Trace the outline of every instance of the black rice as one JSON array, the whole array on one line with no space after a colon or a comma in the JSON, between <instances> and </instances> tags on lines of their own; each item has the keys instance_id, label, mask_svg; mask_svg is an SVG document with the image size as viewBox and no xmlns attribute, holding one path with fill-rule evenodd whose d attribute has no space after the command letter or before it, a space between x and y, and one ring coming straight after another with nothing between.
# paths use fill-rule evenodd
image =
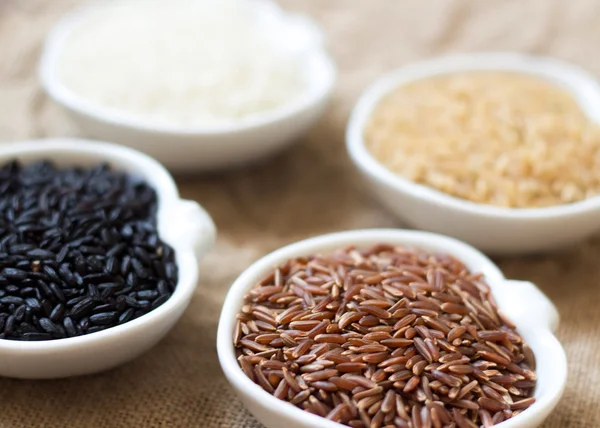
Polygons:
<instances>
[{"instance_id":1,"label":"black rice","mask_svg":"<svg viewBox=\"0 0 600 428\"><path fill-rule=\"evenodd\" d=\"M105 164L84 168L75 167L59 168L46 160L25 165L14 161L0 166L0 339L23 340L45 340L76 336L103 330L132 320L163 304L171 295L177 283L178 274L174 251L159 239L156 228L157 197L155 191L145 183L123 173L113 171Z\"/></svg>"}]
</instances>

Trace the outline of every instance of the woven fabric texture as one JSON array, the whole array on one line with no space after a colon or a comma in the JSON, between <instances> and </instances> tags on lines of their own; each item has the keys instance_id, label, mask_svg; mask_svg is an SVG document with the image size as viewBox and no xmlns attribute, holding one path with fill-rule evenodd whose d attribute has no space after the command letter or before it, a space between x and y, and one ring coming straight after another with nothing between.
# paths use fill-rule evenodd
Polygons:
<instances>
[{"instance_id":1,"label":"woven fabric texture","mask_svg":"<svg viewBox=\"0 0 600 428\"><path fill-rule=\"evenodd\" d=\"M344 148L344 131L347 118L360 92L379 75L414 60L450 52L484 50L511 50L548 54L578 63L600 77L600 57L596 49L600 38L600 9L596 0L528 0L449 1L443 0L282 0L284 8L309 13L323 26L340 73L333 100L324 117L298 145L276 158L249 168L206 177L177 177L182 196L200 201L212 215L220 232L216 246L201 264L201 282L190 308L168 337L144 356L120 368L97 375L57 381L24 381L0 379L0 427L83 427L153 427L260 428L235 397L220 370L215 347L215 336L220 308L228 288L237 275L254 260L279 246L310 236L337 230L370 227L397 227L402 226L362 192ZM569 380L564 397L544 428L600 427L600 310L600 237L551 255L497 259L507 277L534 281L556 304L562 316L558 335L569 357ZM44 36L61 15L76 5L76 0L0 0L0 141L80 135L58 108L45 97L36 79L36 66Z\"/></svg>"}]
</instances>

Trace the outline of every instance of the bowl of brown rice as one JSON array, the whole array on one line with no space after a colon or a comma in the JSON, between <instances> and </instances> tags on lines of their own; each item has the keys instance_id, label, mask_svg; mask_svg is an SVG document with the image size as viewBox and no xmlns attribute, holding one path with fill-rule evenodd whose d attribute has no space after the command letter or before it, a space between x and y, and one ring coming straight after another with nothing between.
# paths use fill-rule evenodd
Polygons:
<instances>
[{"instance_id":1,"label":"bowl of brown rice","mask_svg":"<svg viewBox=\"0 0 600 428\"><path fill-rule=\"evenodd\" d=\"M443 57L406 66L378 80L362 94L349 120L346 139L349 155L373 194L380 203L410 226L452 236L467 242L484 251L498 254L530 253L559 248L582 240L600 229L600 97L600 86L588 73L574 66L555 59L508 53L478 53Z\"/></svg>"},{"instance_id":2,"label":"bowl of brown rice","mask_svg":"<svg viewBox=\"0 0 600 428\"><path fill-rule=\"evenodd\" d=\"M233 284L225 300L218 327L217 346L220 363L229 382L248 410L266 427L410 427L467 427L492 426L533 428L541 425L560 399L566 382L567 364L563 348L553 333L558 324L558 313L549 299L533 283L506 279L496 265L476 249L455 239L427 232L390 229L375 229L334 233L300 241L274 251L252 264Z\"/></svg>"}]
</instances>

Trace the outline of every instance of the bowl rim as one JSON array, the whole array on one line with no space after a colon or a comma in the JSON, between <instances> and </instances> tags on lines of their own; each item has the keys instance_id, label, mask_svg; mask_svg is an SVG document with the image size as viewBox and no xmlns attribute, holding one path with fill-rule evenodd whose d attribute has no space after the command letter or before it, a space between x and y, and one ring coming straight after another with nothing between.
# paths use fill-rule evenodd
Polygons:
<instances>
[{"instance_id":1,"label":"bowl rim","mask_svg":"<svg viewBox=\"0 0 600 428\"><path fill-rule=\"evenodd\" d=\"M397 192L405 194L415 199L429 202L467 214L475 214L491 218L531 221L550 218L564 218L600 210L600 195L572 203L538 208L509 208L474 202L453 196L429 186L417 183L394 173L377 160L366 147L363 132L365 126L374 109L381 100L393 90L405 84L433 76L467 71L504 71L530 74L542 79L552 81L568 90L591 120L600 123L600 85L588 72L572 64L549 57L507 52L479 52L447 55L414 63L387 74L378 79L362 93L352 112L346 128L346 148L351 159L360 170L371 178Z\"/></svg>"},{"instance_id":2,"label":"bowl rim","mask_svg":"<svg viewBox=\"0 0 600 428\"><path fill-rule=\"evenodd\" d=\"M269 394L247 377L238 365L232 341L232 337L236 316L242 304L244 294L272 268L290 258L331 250L349 245L361 246L382 242L389 242L393 244L406 245L433 251L443 251L453 255L467 264L468 268L483 272L494 296L498 287L510 281L506 279L498 267L485 255L470 245L453 238L429 232L399 229L362 229L326 234L295 242L280 248L264 256L253 263L234 281L225 299L220 316L217 335L217 352L222 369L228 380L236 390L261 402L262 407L269 407L273 413L280 413L288 418L297 420L307 426L319 426L325 428L338 428L344 426L325 419L302 410ZM556 366L553 379L548 378L550 385L543 396L537 397L536 401L528 410L513 418L498 425L507 428L514 428L528 426L541 414L546 415L555 407L559 400L566 384L567 368L566 355L562 346L552 332L550 324L536 323L526 324L529 319L513 319L521 332L543 337L543 348L555 352L542 355L542 359L551 359ZM541 360L536 353L536 359Z\"/></svg>"},{"instance_id":3,"label":"bowl rim","mask_svg":"<svg viewBox=\"0 0 600 428\"><path fill-rule=\"evenodd\" d=\"M0 144L0 164L13 159L59 159L61 155L75 155L82 159L127 165L123 170L127 172L134 168L139 171L144 171L144 175L154 177L151 186L155 189L158 199L158 216L173 216L185 201L180 199L177 187L172 177L162 165L152 158L133 149L111 143L90 140L70 138L53 138ZM174 291L168 300L160 306L133 320L98 332L80 336L42 341L25 341L0 339L0 353L17 352L22 355L53 353L91 346L97 343L109 341L142 329L147 325L168 319L171 314L181 308L185 309L192 297L197 286L200 261L194 248L193 240L169 242L169 235L160 225L165 223L159 220L158 233L175 251L179 274L179 278ZM207 230L214 232L214 224L204 209L200 207ZM209 250L215 235L199 238L204 240L204 250Z\"/></svg>"},{"instance_id":4,"label":"bowl rim","mask_svg":"<svg viewBox=\"0 0 600 428\"><path fill-rule=\"evenodd\" d=\"M142 131L172 135L205 135L210 136L246 132L262 128L300 114L313 108L329 97L333 91L337 73L336 67L331 56L326 52L322 38L322 33L316 23L305 15L284 12L274 3L269 0L258 0L252 5L300 29L313 41L311 46L303 52L306 71L307 90L293 99L271 110L234 121L221 124L185 126L163 123L155 123L152 119L110 107L106 107L77 94L62 83L57 71L57 63L64 43L72 32L85 21L86 17L97 8L102 7L101 3L96 1L76 8L58 21L48 34L45 40L38 68L38 77L46 93L61 106L75 112L115 126ZM308 72L314 68L318 73Z\"/></svg>"}]
</instances>

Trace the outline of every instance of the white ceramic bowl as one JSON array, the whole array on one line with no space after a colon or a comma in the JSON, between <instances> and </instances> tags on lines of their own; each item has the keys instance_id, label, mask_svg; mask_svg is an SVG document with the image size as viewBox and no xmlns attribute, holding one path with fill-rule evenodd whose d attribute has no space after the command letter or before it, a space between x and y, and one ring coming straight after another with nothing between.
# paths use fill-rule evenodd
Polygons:
<instances>
[{"instance_id":1,"label":"white ceramic bowl","mask_svg":"<svg viewBox=\"0 0 600 428\"><path fill-rule=\"evenodd\" d=\"M526 253L549 250L580 241L600 229L600 197L594 197L580 202L545 208L519 209L505 208L475 203L454 197L430 187L415 183L392 172L375 159L364 145L363 132L366 122L381 98L401 85L431 76L462 71L488 70L511 71L528 73L561 85L577 99L583 109L593 121L600 122L600 86L589 74L573 66L553 59L508 53L480 53L449 56L410 65L380 79L363 93L351 116L347 128L347 149L352 160L381 204L410 226L456 237L490 253Z\"/></svg>"},{"instance_id":2,"label":"white ceramic bowl","mask_svg":"<svg viewBox=\"0 0 600 428\"><path fill-rule=\"evenodd\" d=\"M519 332L530 345L536 357L538 382L535 392L536 402L528 409L519 415L497 426L504 428L534 428L539 426L557 404L564 389L567 373L566 357L562 346L553 334L558 324L558 313L546 296L530 282L507 280L496 266L484 255L472 247L454 239L426 232L387 229L375 229L343 232L320 236L295 243L282 248L262 258L250 266L233 284L226 298L220 318L217 337L217 347L220 363L228 380L244 404L255 417L268 428L308 428L312 427L329 428L342 428L340 424L329 421L304 411L288 403L279 400L251 381L241 370L236 359L236 353L232 342L236 317L243 304L243 295L276 266L293 257L318 253L324 253L350 245L367 246L383 242L400 245L404 244L428 250L445 252L453 255L466 264L470 270L483 273L501 310L516 324Z\"/></svg>"},{"instance_id":3,"label":"white ceramic bowl","mask_svg":"<svg viewBox=\"0 0 600 428\"><path fill-rule=\"evenodd\" d=\"M48 95L63 108L87 136L126 145L151 155L173 171L186 172L202 172L237 166L277 153L297 140L322 114L332 91L336 75L335 66L323 47L323 37L316 24L304 16L284 13L269 0L257 0L252 3L259 17L265 20L277 21L286 32L283 36L291 49L301 51L304 65L302 70L306 80L306 91L295 100L269 112L244 119L230 125L195 127L162 126L120 111L100 106L81 97L62 84L58 75L56 65L65 41L76 27L85 22L86 15L96 7L102 7L102 1L74 12L60 21L47 37L39 71L41 82Z\"/></svg>"},{"instance_id":4,"label":"white ceramic bowl","mask_svg":"<svg viewBox=\"0 0 600 428\"><path fill-rule=\"evenodd\" d=\"M132 149L111 144L83 140L55 139L0 145L0 165L14 158L26 162L48 158L60 165L78 165L83 166L106 162L116 169L121 170L144 180L157 191L159 207L157 215L159 236L175 250L179 276L179 281L173 294L165 303L147 314L124 324L92 334L70 338L36 342L0 340L0 376L21 378L58 378L86 374L109 369L126 362L142 354L163 338L181 316L191 300L198 281L198 262L213 245L215 238L215 227L210 217L196 202L180 199L175 183L166 170L154 160Z\"/></svg>"}]
</instances>

